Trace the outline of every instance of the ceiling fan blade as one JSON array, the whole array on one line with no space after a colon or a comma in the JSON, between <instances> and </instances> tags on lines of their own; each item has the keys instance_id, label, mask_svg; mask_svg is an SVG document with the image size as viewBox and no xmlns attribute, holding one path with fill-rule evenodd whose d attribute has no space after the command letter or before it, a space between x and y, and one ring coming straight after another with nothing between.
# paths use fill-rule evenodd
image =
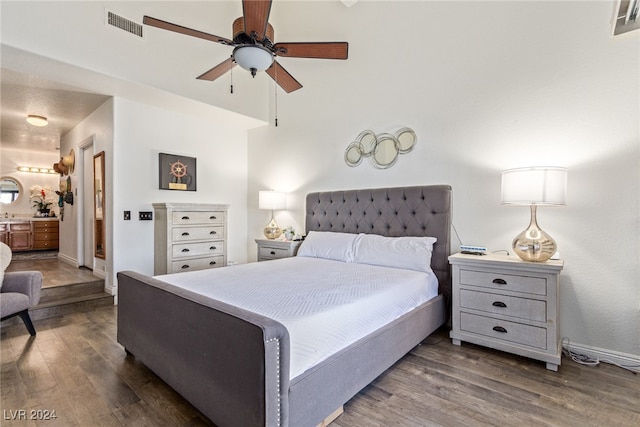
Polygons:
<instances>
[{"instance_id":1,"label":"ceiling fan blade","mask_svg":"<svg viewBox=\"0 0 640 427\"><path fill-rule=\"evenodd\" d=\"M348 42L293 42L291 43L275 43L273 50L277 56L288 57L308 58L331 59L348 59Z\"/></svg>"},{"instance_id":2,"label":"ceiling fan blade","mask_svg":"<svg viewBox=\"0 0 640 427\"><path fill-rule=\"evenodd\" d=\"M276 61L274 61L270 68L265 71L287 94L301 88L303 86L290 74Z\"/></svg>"},{"instance_id":3,"label":"ceiling fan blade","mask_svg":"<svg viewBox=\"0 0 640 427\"><path fill-rule=\"evenodd\" d=\"M233 45L232 41L226 38L214 35L196 30L148 16L144 16L143 21L144 24L166 30L190 36L207 40L224 44Z\"/></svg>"},{"instance_id":4,"label":"ceiling fan blade","mask_svg":"<svg viewBox=\"0 0 640 427\"><path fill-rule=\"evenodd\" d=\"M207 71L201 75L197 77L197 79L204 80L212 81L216 79L224 74L229 71L236 65L232 57L231 57Z\"/></svg>"},{"instance_id":5,"label":"ceiling fan blade","mask_svg":"<svg viewBox=\"0 0 640 427\"><path fill-rule=\"evenodd\" d=\"M257 41L261 41L264 39L267 28L268 21L272 0L243 0L243 11L245 30L245 34L250 37L254 34Z\"/></svg>"}]
</instances>

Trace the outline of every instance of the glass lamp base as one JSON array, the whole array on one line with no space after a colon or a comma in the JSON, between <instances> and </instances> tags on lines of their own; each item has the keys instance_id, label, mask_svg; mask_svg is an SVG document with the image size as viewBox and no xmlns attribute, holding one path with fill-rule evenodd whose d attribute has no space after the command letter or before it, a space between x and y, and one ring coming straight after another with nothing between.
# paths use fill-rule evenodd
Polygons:
<instances>
[{"instance_id":1,"label":"glass lamp base","mask_svg":"<svg viewBox=\"0 0 640 427\"><path fill-rule=\"evenodd\" d=\"M273 216L271 220L264 229L264 234L267 239L273 239L277 238L282 234L282 230L276 223L274 217L273 219Z\"/></svg>"},{"instance_id":2,"label":"glass lamp base","mask_svg":"<svg viewBox=\"0 0 640 427\"><path fill-rule=\"evenodd\" d=\"M536 218L536 206L531 204L531 222L528 228L515 237L512 243L513 250L522 260L532 262L544 262L551 258L556 253L557 245L553 238L552 238L538 226Z\"/></svg>"}]
</instances>

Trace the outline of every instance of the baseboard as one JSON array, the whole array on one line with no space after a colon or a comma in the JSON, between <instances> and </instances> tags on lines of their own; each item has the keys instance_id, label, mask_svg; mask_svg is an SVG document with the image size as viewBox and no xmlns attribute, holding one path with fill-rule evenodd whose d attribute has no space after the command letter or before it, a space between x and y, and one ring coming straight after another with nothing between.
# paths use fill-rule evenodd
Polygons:
<instances>
[{"instance_id":1,"label":"baseboard","mask_svg":"<svg viewBox=\"0 0 640 427\"><path fill-rule=\"evenodd\" d=\"M606 349L584 345L568 341L568 344L566 338L563 342L563 347L571 351L605 363L612 362L615 364L620 365L632 371L640 373L640 356L633 355Z\"/></svg>"},{"instance_id":2,"label":"baseboard","mask_svg":"<svg viewBox=\"0 0 640 427\"><path fill-rule=\"evenodd\" d=\"M77 268L81 267L80 266L77 260L66 255L61 253L58 253L58 259L61 261L71 265Z\"/></svg>"}]
</instances>

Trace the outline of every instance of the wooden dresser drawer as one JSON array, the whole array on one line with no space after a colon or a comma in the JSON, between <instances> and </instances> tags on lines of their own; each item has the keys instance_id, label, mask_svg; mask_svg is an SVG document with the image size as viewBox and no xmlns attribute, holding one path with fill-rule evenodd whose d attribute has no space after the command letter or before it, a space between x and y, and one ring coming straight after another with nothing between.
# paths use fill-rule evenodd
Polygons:
<instances>
[{"instance_id":1,"label":"wooden dresser drawer","mask_svg":"<svg viewBox=\"0 0 640 427\"><path fill-rule=\"evenodd\" d=\"M59 235L57 231L55 232L45 232L35 233L33 234L33 238L34 242L37 241L53 241L57 242L58 240Z\"/></svg>"},{"instance_id":2,"label":"wooden dresser drawer","mask_svg":"<svg viewBox=\"0 0 640 427\"><path fill-rule=\"evenodd\" d=\"M290 257L291 255L289 250L285 248L263 247L262 245L259 249L259 258L265 258L274 259Z\"/></svg>"},{"instance_id":3,"label":"wooden dresser drawer","mask_svg":"<svg viewBox=\"0 0 640 427\"><path fill-rule=\"evenodd\" d=\"M59 224L58 221L33 221L34 231L36 232L48 230L49 231L56 230L56 232L59 228Z\"/></svg>"},{"instance_id":4,"label":"wooden dresser drawer","mask_svg":"<svg viewBox=\"0 0 640 427\"><path fill-rule=\"evenodd\" d=\"M541 322L546 322L547 318L546 313L546 302L539 300L515 297L508 296L465 289L460 289L460 307L470 309L517 318L531 320Z\"/></svg>"},{"instance_id":5,"label":"wooden dresser drawer","mask_svg":"<svg viewBox=\"0 0 640 427\"><path fill-rule=\"evenodd\" d=\"M174 227L172 230L172 234L173 242L182 242L202 240L209 240L224 237L224 226L221 225L217 226L208 226L186 227Z\"/></svg>"},{"instance_id":6,"label":"wooden dresser drawer","mask_svg":"<svg viewBox=\"0 0 640 427\"><path fill-rule=\"evenodd\" d=\"M175 225L198 224L224 224L224 217L225 213L221 211L212 212L192 211L180 211L172 213L172 223Z\"/></svg>"},{"instance_id":7,"label":"wooden dresser drawer","mask_svg":"<svg viewBox=\"0 0 640 427\"><path fill-rule=\"evenodd\" d=\"M462 312L460 314L460 329L463 331L486 336L531 347L546 350L547 346L547 328L540 327L486 317Z\"/></svg>"},{"instance_id":8,"label":"wooden dresser drawer","mask_svg":"<svg viewBox=\"0 0 640 427\"><path fill-rule=\"evenodd\" d=\"M59 246L57 238L56 240L34 240L33 243L33 249L58 249Z\"/></svg>"},{"instance_id":9,"label":"wooden dresser drawer","mask_svg":"<svg viewBox=\"0 0 640 427\"><path fill-rule=\"evenodd\" d=\"M195 243L175 244L172 248L172 253L173 259L196 257L220 255L224 253L224 241L214 241L212 242Z\"/></svg>"},{"instance_id":10,"label":"wooden dresser drawer","mask_svg":"<svg viewBox=\"0 0 640 427\"><path fill-rule=\"evenodd\" d=\"M479 271L464 269L460 269L460 275L459 280L461 286L475 286L501 290L539 295L547 295L547 286L546 279L542 277L536 277Z\"/></svg>"},{"instance_id":11,"label":"wooden dresser drawer","mask_svg":"<svg viewBox=\"0 0 640 427\"><path fill-rule=\"evenodd\" d=\"M191 259L187 259L180 261L174 261L172 264L172 272L175 273L199 270L211 268L215 268L224 266L224 256L216 256L212 257L201 258Z\"/></svg>"}]
</instances>

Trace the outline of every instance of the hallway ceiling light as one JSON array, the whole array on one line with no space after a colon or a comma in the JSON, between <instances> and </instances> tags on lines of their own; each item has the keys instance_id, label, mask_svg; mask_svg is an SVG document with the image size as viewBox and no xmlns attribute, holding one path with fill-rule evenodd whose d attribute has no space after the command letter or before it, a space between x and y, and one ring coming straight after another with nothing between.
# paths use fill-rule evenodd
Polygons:
<instances>
[{"instance_id":1,"label":"hallway ceiling light","mask_svg":"<svg viewBox=\"0 0 640 427\"><path fill-rule=\"evenodd\" d=\"M37 115L28 115L26 121L30 124L34 126L42 127L47 125L48 124L48 120L46 117Z\"/></svg>"}]
</instances>

